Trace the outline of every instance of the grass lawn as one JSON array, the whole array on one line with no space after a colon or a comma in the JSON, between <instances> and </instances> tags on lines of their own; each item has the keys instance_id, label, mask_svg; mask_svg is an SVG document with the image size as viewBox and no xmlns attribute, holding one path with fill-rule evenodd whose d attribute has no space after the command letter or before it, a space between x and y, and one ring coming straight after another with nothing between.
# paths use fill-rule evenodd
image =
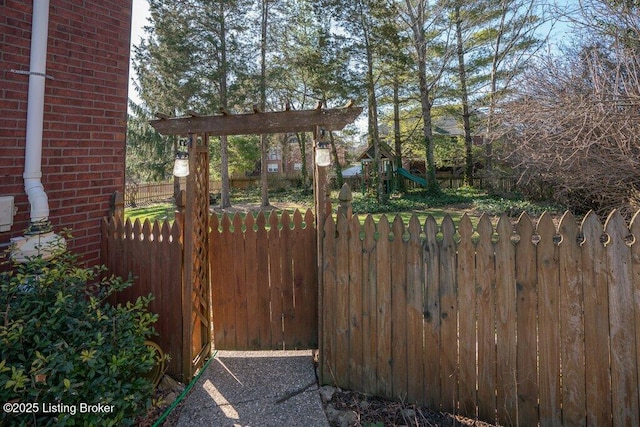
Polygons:
<instances>
[{"instance_id":1,"label":"grass lawn","mask_svg":"<svg viewBox=\"0 0 640 427\"><path fill-rule=\"evenodd\" d=\"M523 211L527 211L533 218L545 211L555 214L561 214L563 210L559 207L547 204L535 204L516 196L507 197L491 196L484 192L470 188L461 188L454 190L444 190L440 196L429 196L421 192L410 192L403 195L392 195L386 203L380 204L373 197L354 192L352 205L354 212L363 224L367 214L371 214L375 222L379 221L382 215L386 215L391 224L398 214L407 226L412 215L416 215L422 225L431 214L439 224L448 213L457 225L463 214L468 213L475 227L481 214L491 215L496 223L498 217L505 211L513 220ZM298 208L302 213L309 208L313 209L313 196L303 194L296 190L270 193L270 200L279 215L285 208L291 215ZM125 218L143 221L168 220L173 221L175 209L171 203L164 203L125 209ZM260 193L255 191L232 193L232 207L228 212L232 215L237 211L243 218L249 212L257 215L260 203ZM338 206L338 192L333 192L331 196L334 209ZM222 217L222 210L214 207L215 212Z\"/></svg>"},{"instance_id":2,"label":"grass lawn","mask_svg":"<svg viewBox=\"0 0 640 427\"><path fill-rule=\"evenodd\" d=\"M151 222L168 220L173 221L175 218L175 206L170 203L159 203L146 206L133 208L125 208L125 219L130 219L133 223L136 219L143 223L147 219Z\"/></svg>"}]
</instances>

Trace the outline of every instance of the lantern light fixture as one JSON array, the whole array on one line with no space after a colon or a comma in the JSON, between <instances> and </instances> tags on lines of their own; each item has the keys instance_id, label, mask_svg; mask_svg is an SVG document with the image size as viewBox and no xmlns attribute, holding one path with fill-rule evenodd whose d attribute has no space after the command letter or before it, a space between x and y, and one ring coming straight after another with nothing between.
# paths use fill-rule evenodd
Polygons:
<instances>
[{"instance_id":1,"label":"lantern light fixture","mask_svg":"<svg viewBox=\"0 0 640 427\"><path fill-rule=\"evenodd\" d=\"M331 165L331 159L329 145L328 143L324 141L326 133L325 129L320 128L318 134L316 143L315 160L317 167L326 167Z\"/></svg>"},{"instance_id":2,"label":"lantern light fixture","mask_svg":"<svg viewBox=\"0 0 640 427\"><path fill-rule=\"evenodd\" d=\"M173 175L177 177L185 177L189 175L189 160L188 147L191 141L189 137L189 139L179 139L178 144L173 170Z\"/></svg>"}]
</instances>

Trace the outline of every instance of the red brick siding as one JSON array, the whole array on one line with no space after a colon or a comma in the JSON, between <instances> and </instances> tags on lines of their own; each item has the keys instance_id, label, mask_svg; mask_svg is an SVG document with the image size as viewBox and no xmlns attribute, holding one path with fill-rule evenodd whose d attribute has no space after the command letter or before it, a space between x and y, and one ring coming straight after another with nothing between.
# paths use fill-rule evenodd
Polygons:
<instances>
[{"instance_id":1,"label":"red brick siding","mask_svg":"<svg viewBox=\"0 0 640 427\"><path fill-rule=\"evenodd\" d=\"M100 245L100 219L108 213L111 194L124 188L125 143L131 12L131 0L50 0L47 58L47 74L54 78L46 80L42 159L42 181L49 199L50 219L56 231L69 227L74 237L70 246L89 264L98 264ZM32 1L0 0L0 196L14 196L18 211L11 231L0 233L0 243L8 242L11 237L22 235L29 222L29 204L23 185L24 149L25 145L28 77L10 70L29 70Z\"/></svg>"}]
</instances>

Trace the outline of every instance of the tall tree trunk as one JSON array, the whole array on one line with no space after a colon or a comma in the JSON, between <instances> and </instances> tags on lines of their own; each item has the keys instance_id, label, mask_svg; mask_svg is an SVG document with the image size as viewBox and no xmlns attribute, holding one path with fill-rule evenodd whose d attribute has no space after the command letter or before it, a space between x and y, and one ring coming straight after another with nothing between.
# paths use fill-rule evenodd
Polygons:
<instances>
[{"instance_id":1,"label":"tall tree trunk","mask_svg":"<svg viewBox=\"0 0 640 427\"><path fill-rule=\"evenodd\" d=\"M400 84L398 80L398 76L396 75L393 81L393 95L394 125L395 161L395 166L396 170L402 167L402 144L400 126L400 109L399 90ZM395 173L396 189L399 191L405 191L404 180L400 178L399 174Z\"/></svg>"},{"instance_id":2,"label":"tall tree trunk","mask_svg":"<svg viewBox=\"0 0 640 427\"><path fill-rule=\"evenodd\" d=\"M464 131L465 151L465 160L464 183L470 186L473 186L473 162L472 147L473 141L471 133L469 105L468 98L467 77L464 56L464 49L462 35L462 22L460 14L460 7L457 3L454 10L455 18L458 67L462 105L462 115Z\"/></svg>"},{"instance_id":3,"label":"tall tree trunk","mask_svg":"<svg viewBox=\"0 0 640 427\"><path fill-rule=\"evenodd\" d=\"M341 188L344 183L344 179L342 175L342 166L340 163L336 144L333 132L329 131L329 139L331 147L332 154L334 159L334 167L336 175L336 183L338 188Z\"/></svg>"},{"instance_id":4,"label":"tall tree trunk","mask_svg":"<svg viewBox=\"0 0 640 427\"><path fill-rule=\"evenodd\" d=\"M424 0L418 0L416 8L412 5L410 0L406 0L407 8L411 18L414 45L416 50L419 79L419 85L421 108L421 113L423 121L423 136L426 154L426 167L427 191L432 194L440 193L440 188L436 178L436 174L434 150L434 143L432 134L432 130L430 90L427 78L426 62L427 60L427 49L423 27L426 13Z\"/></svg>"},{"instance_id":5,"label":"tall tree trunk","mask_svg":"<svg viewBox=\"0 0 640 427\"><path fill-rule=\"evenodd\" d=\"M375 85L373 55L373 47L369 36L368 25L365 15L360 9L360 18L364 36L363 38L367 65L366 78L366 84L368 99L368 119L369 141L374 147L374 180L376 184L376 197L379 203L386 203L386 195L383 181L384 177L382 168L378 122L377 100L375 90Z\"/></svg>"},{"instance_id":6,"label":"tall tree trunk","mask_svg":"<svg viewBox=\"0 0 640 427\"><path fill-rule=\"evenodd\" d=\"M220 13L221 25L220 32L221 36L220 40L221 62L220 97L220 105L226 112L228 101L227 85L228 73L228 68L226 46L226 29L224 2L220 1ZM226 208L231 207L230 194L230 185L228 161L228 139L226 135L220 137L221 173L221 199L220 203L222 208Z\"/></svg>"},{"instance_id":7,"label":"tall tree trunk","mask_svg":"<svg viewBox=\"0 0 640 427\"><path fill-rule=\"evenodd\" d=\"M498 69L501 54L502 42L502 38L505 28L506 15L508 11L508 0L502 3L500 23L497 32L492 61L490 82L489 101L486 124L485 153L486 157L485 164L485 168L489 177L489 188L493 188L493 152L492 147L493 117L495 113L496 93L497 89Z\"/></svg>"},{"instance_id":8,"label":"tall tree trunk","mask_svg":"<svg viewBox=\"0 0 640 427\"><path fill-rule=\"evenodd\" d=\"M268 139L266 134L260 135L261 157L260 179L261 197L261 207L265 208L270 206L269 198L268 193L268 172L267 161L268 143Z\"/></svg>"},{"instance_id":9,"label":"tall tree trunk","mask_svg":"<svg viewBox=\"0 0 640 427\"><path fill-rule=\"evenodd\" d=\"M439 185L436 179L436 174L434 150L434 143L432 134L431 105L429 97L429 90L426 78L426 66L424 62L420 60L419 65L420 96L423 124L423 135L426 154L426 169L427 191L432 194L438 193L440 190Z\"/></svg>"},{"instance_id":10,"label":"tall tree trunk","mask_svg":"<svg viewBox=\"0 0 640 427\"><path fill-rule=\"evenodd\" d=\"M264 113L266 106L266 49L267 37L268 15L268 0L262 0L261 33L261 64L260 87L260 108ZM264 134L260 136L261 154L261 207L265 208L270 206L268 191L268 177L267 160L268 142L267 135Z\"/></svg>"},{"instance_id":11,"label":"tall tree trunk","mask_svg":"<svg viewBox=\"0 0 640 427\"><path fill-rule=\"evenodd\" d=\"M373 73L373 55L367 42L367 86L368 100L369 122L369 139L374 148L374 178L376 185L376 196L379 203L384 203L386 200L386 195L384 187L384 176L382 168L382 164L378 123L377 100L375 89L375 83Z\"/></svg>"},{"instance_id":12,"label":"tall tree trunk","mask_svg":"<svg viewBox=\"0 0 640 427\"><path fill-rule=\"evenodd\" d=\"M306 133L296 133L296 137L301 155L301 178L304 194L310 189L309 180L309 174L307 166L306 143Z\"/></svg>"}]
</instances>

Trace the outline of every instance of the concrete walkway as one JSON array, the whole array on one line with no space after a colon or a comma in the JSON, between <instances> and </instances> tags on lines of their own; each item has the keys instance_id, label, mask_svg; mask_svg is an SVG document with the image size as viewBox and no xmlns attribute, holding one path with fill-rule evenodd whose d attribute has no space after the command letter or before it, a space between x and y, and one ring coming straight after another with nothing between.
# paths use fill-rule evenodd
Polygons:
<instances>
[{"instance_id":1,"label":"concrete walkway","mask_svg":"<svg viewBox=\"0 0 640 427\"><path fill-rule=\"evenodd\" d=\"M201 426L230 427L240 426L271 427L303 426L308 427L329 427L328 422L320 400L311 351L264 351L254 352L220 351L202 374L185 399L177 425L183 427Z\"/></svg>"}]
</instances>

